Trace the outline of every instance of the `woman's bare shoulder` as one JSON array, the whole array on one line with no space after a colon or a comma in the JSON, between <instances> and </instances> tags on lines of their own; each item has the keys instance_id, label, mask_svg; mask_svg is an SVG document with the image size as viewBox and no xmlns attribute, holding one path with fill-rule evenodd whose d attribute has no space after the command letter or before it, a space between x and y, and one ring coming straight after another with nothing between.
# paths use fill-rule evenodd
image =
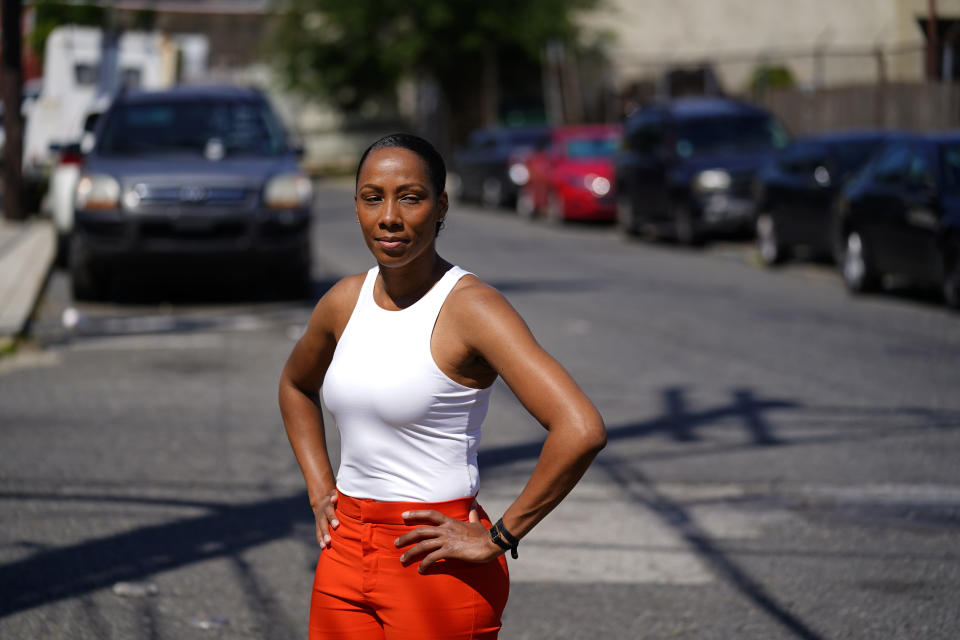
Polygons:
<instances>
[{"instance_id":1,"label":"woman's bare shoulder","mask_svg":"<svg viewBox=\"0 0 960 640\"><path fill-rule=\"evenodd\" d=\"M313 327L339 335L347 321L355 306L366 275L366 273L358 273L340 279L324 293L316 304L312 313L310 323Z\"/></svg>"},{"instance_id":2,"label":"woman's bare shoulder","mask_svg":"<svg viewBox=\"0 0 960 640\"><path fill-rule=\"evenodd\" d=\"M491 316L517 316L517 313L503 294L497 289L473 274L467 274L460 279L448 298L450 307L458 321L470 324L490 322Z\"/></svg>"}]
</instances>

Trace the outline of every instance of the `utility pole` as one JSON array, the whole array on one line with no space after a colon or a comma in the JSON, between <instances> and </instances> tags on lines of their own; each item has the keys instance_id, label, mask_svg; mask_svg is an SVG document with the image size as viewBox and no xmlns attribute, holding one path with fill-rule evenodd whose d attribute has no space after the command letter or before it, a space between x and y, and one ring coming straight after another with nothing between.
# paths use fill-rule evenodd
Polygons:
<instances>
[{"instance_id":1,"label":"utility pole","mask_svg":"<svg viewBox=\"0 0 960 640\"><path fill-rule=\"evenodd\" d=\"M4 110L4 121L5 139L3 155L3 212L6 219L20 219L24 217L22 194L22 144L23 122L20 108L22 89L22 61L21 57L22 45L21 31L22 19L22 0L2 0L2 70L0 70L0 81Z\"/></svg>"},{"instance_id":2,"label":"utility pole","mask_svg":"<svg viewBox=\"0 0 960 640\"><path fill-rule=\"evenodd\" d=\"M928 0L927 37L927 76L928 80L934 80L938 78L938 58L937 51L939 47L938 39L936 1L934 0Z\"/></svg>"}]
</instances>

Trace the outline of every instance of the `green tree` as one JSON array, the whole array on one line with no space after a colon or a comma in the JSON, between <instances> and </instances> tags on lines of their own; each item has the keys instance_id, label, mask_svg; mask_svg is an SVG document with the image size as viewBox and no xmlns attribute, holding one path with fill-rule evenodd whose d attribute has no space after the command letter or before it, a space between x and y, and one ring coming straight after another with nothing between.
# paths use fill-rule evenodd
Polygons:
<instances>
[{"instance_id":1,"label":"green tree","mask_svg":"<svg viewBox=\"0 0 960 640\"><path fill-rule=\"evenodd\" d=\"M109 16L109 8L90 3L71 3L60 0L34 0L34 26L29 36L30 47L34 54L42 59L46 40L52 31L59 26L70 24L101 27L105 25Z\"/></svg>"},{"instance_id":2,"label":"green tree","mask_svg":"<svg viewBox=\"0 0 960 640\"><path fill-rule=\"evenodd\" d=\"M793 74L791 70L785 66L764 64L756 66L752 73L749 86L753 96L757 99L762 99L766 94L768 90L785 89L796 87L796 82Z\"/></svg>"},{"instance_id":3,"label":"green tree","mask_svg":"<svg viewBox=\"0 0 960 640\"><path fill-rule=\"evenodd\" d=\"M491 86L499 84L497 78L518 67L538 68L545 42L555 39L574 46L578 37L575 12L596 7L598 0L283 0L277 2L278 18L269 49L289 87L305 93L320 94L348 112L370 101L393 100L398 83L402 78L430 79L438 86L447 111L453 115L453 138L460 138L465 130L483 120L483 107Z\"/></svg>"}]
</instances>

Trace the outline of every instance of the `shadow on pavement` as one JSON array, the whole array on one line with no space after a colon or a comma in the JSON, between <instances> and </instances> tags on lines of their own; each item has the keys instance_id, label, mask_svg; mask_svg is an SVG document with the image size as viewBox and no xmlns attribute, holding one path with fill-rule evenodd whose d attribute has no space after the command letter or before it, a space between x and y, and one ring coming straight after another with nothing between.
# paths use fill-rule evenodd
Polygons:
<instances>
[{"instance_id":1,"label":"shadow on pavement","mask_svg":"<svg viewBox=\"0 0 960 640\"><path fill-rule=\"evenodd\" d=\"M325 279L306 281L301 278L267 272L227 272L222 269L218 270L164 273L153 271L134 271L114 274L105 291L105 301L123 304L141 304L170 303L174 304L276 302L314 302L334 284L334 280Z\"/></svg>"},{"instance_id":2,"label":"shadow on pavement","mask_svg":"<svg viewBox=\"0 0 960 640\"><path fill-rule=\"evenodd\" d=\"M312 543L313 521L305 492L238 505L161 499L162 504L209 508L209 515L179 519L53 549L33 547L33 556L0 566L0 617L67 598L81 597L120 581L140 581L149 575L217 557L232 557L248 599L270 617L270 601L240 557L242 551L279 539L301 537L303 529L312 532L307 543ZM696 412L688 410L684 388L673 387L662 390L664 414L647 421L611 426L608 430L609 444L596 463L630 498L647 506L686 539L689 545L719 576L797 637L813 640L821 637L785 608L709 539L683 507L662 494L640 470L638 457L621 458L616 455L616 442L659 434L669 436L682 445L698 440L700 430L739 416L747 436L740 448L766 447L882 437L908 428L960 428L960 416L904 409L902 414L920 419L924 425L880 428L877 433L830 434L790 440L778 437L766 415L770 411L796 411L805 408L790 400L761 398L748 389L733 390L730 404ZM540 453L542 439L526 443L485 449L480 454L480 468L487 471L519 461L534 461ZM75 499L109 502L124 501L150 505L159 503L156 498L86 495ZM0 495L3 499L69 501L68 496L21 493ZM31 548L32 540L18 542L22 548ZM823 408L833 413L842 407ZM693 455L705 455L702 449Z\"/></svg>"},{"instance_id":3,"label":"shadow on pavement","mask_svg":"<svg viewBox=\"0 0 960 640\"><path fill-rule=\"evenodd\" d=\"M242 505L215 505L213 513L120 533L59 548L41 550L26 559L0 566L0 618L27 609L109 587L118 581L136 581L159 572L217 557L238 557L244 550L279 539L293 537L295 525L306 524L312 532L313 521L305 491L286 497L269 499ZM249 589L252 575L248 570L248 579L241 580L245 589ZM116 498L90 496L91 500Z\"/></svg>"}]
</instances>

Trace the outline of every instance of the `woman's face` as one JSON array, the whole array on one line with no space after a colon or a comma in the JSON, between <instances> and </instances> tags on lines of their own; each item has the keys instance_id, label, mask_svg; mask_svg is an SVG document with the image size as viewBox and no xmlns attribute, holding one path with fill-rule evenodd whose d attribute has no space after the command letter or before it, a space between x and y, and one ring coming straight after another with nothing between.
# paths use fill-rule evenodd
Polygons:
<instances>
[{"instance_id":1,"label":"woman's face","mask_svg":"<svg viewBox=\"0 0 960 640\"><path fill-rule=\"evenodd\" d=\"M399 147L387 147L370 152L359 171L355 207L365 242L379 264L386 266L404 266L424 255L433 255L435 243L436 227L448 211L447 193L436 194L432 188L426 162L413 151Z\"/></svg>"}]
</instances>

